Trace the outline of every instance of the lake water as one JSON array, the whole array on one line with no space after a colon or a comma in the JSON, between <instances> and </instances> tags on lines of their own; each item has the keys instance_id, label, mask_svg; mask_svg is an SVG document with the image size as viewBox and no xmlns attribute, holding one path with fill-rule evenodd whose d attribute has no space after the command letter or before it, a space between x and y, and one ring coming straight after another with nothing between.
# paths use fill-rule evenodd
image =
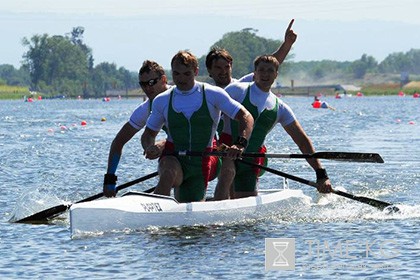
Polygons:
<instances>
[{"instance_id":1,"label":"lake water","mask_svg":"<svg viewBox=\"0 0 420 280\"><path fill-rule=\"evenodd\" d=\"M396 97L355 97L339 99L325 98L337 111L311 108L312 97L283 98L293 109L318 151L372 152L380 154L385 159L385 164L343 162L322 160L334 186L351 193L394 203L402 210L396 214L383 213L368 205L334 195L320 196L312 187L289 181L290 187L300 189L313 199L310 207L293 209L257 221L249 220L239 224L176 228L152 228L144 230L117 232L71 238L67 214L49 224L36 225L9 223L12 217L20 218L65 202L74 202L101 192L109 147L113 138L138 104L138 100L127 100L104 102L97 100L46 100L30 103L19 101L0 101L0 180L2 192L0 199L0 275L2 279L255 279L295 278L300 279L417 279L420 272L420 199L418 195L420 188L420 98ZM143 159L139 141L140 135L127 144L117 173L120 185L155 171L156 162ZM295 238L295 270L266 271L265 266L265 238ZM285 160L275 159L270 161L269 167L314 181L314 173L302 159ZM270 153L300 153L282 129L278 127L271 132L266 143ZM261 179L260 189L282 187L282 178L267 172ZM128 190L144 190L154 186L156 179L151 179L132 187ZM213 181L208 189L211 196L214 187Z\"/></svg>"}]
</instances>

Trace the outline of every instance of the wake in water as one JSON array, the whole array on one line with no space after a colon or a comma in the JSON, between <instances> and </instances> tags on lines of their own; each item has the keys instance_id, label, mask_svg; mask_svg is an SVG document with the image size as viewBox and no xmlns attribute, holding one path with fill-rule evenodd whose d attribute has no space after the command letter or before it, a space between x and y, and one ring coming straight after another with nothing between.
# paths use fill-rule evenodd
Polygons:
<instances>
[{"instance_id":1,"label":"wake in water","mask_svg":"<svg viewBox=\"0 0 420 280\"><path fill-rule=\"evenodd\" d=\"M288 222L320 222L324 223L329 222L346 222L360 220L394 220L413 219L420 218L420 205L412 205L394 204L400 211L394 212L387 208L382 211L372 206L333 194L318 194L311 207L307 208L299 209L299 211L293 211L293 209L286 214L281 213L274 218L279 222L285 221ZM335 188L346 193L346 189L342 187Z\"/></svg>"},{"instance_id":2,"label":"wake in water","mask_svg":"<svg viewBox=\"0 0 420 280\"><path fill-rule=\"evenodd\" d=\"M48 208L53 207L57 205L64 204L71 204L67 202L60 199L55 195L48 192L43 192L37 189L26 193L18 200L15 208L11 215L9 222L14 222L29 216L35 213L40 212Z\"/></svg>"}]
</instances>

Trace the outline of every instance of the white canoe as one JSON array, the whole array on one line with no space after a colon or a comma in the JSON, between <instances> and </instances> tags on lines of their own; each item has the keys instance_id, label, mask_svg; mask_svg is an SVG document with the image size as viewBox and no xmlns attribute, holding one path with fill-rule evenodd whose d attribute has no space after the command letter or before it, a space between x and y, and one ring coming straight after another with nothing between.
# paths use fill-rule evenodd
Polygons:
<instances>
[{"instance_id":1,"label":"white canoe","mask_svg":"<svg viewBox=\"0 0 420 280\"><path fill-rule=\"evenodd\" d=\"M70 227L72 236L90 233L124 230L128 229L133 230L145 228L152 226L162 226L166 227L204 225L237 222L262 217L294 208L298 205L310 205L311 199L300 190L278 189L261 191L258 196L231 200L181 203L171 197L140 192L130 192L120 197L74 204L70 209Z\"/></svg>"}]
</instances>

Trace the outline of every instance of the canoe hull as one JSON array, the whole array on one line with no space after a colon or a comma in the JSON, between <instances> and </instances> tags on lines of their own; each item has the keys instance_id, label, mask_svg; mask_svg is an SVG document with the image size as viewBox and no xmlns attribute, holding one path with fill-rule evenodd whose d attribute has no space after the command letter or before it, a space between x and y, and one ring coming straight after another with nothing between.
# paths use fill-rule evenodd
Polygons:
<instances>
[{"instance_id":1,"label":"canoe hull","mask_svg":"<svg viewBox=\"0 0 420 280\"><path fill-rule=\"evenodd\" d=\"M281 190L265 191L257 196L231 200L183 203L179 203L173 198L159 195L136 192L131 192L121 197L74 204L70 209L70 227L72 236L87 233L114 231L130 229L132 230L146 228L152 226L165 227L184 226L203 225L238 222L270 215L276 212L296 207L297 203L310 204L310 198L300 190Z\"/></svg>"}]
</instances>

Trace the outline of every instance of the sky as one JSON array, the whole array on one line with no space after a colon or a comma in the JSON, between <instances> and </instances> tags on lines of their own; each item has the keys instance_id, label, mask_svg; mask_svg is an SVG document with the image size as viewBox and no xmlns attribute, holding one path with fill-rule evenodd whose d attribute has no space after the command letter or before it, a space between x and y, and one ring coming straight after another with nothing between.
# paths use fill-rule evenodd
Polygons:
<instances>
[{"instance_id":1,"label":"sky","mask_svg":"<svg viewBox=\"0 0 420 280\"><path fill-rule=\"evenodd\" d=\"M104 62L114 63L131 71L137 71L145 59L153 59L169 70L171 57L178 51L188 49L198 57L205 56L210 47L226 33L251 28L258 30L257 35L271 39L283 40L286 27L291 19L296 19L293 28L298 37L291 52L293 56L292 61L309 61L326 59L340 61L353 61L365 54L373 56L379 63L390 54L398 52L406 52L412 49L420 49L420 1L416 0L343 0L288 0L206 0L77 0L1 0L0 11L0 64L10 64L20 68L23 54L28 50L21 43L23 38L31 38L34 34L65 35L75 27L80 26L85 27L84 42L92 49L95 65Z\"/></svg>"}]
</instances>

